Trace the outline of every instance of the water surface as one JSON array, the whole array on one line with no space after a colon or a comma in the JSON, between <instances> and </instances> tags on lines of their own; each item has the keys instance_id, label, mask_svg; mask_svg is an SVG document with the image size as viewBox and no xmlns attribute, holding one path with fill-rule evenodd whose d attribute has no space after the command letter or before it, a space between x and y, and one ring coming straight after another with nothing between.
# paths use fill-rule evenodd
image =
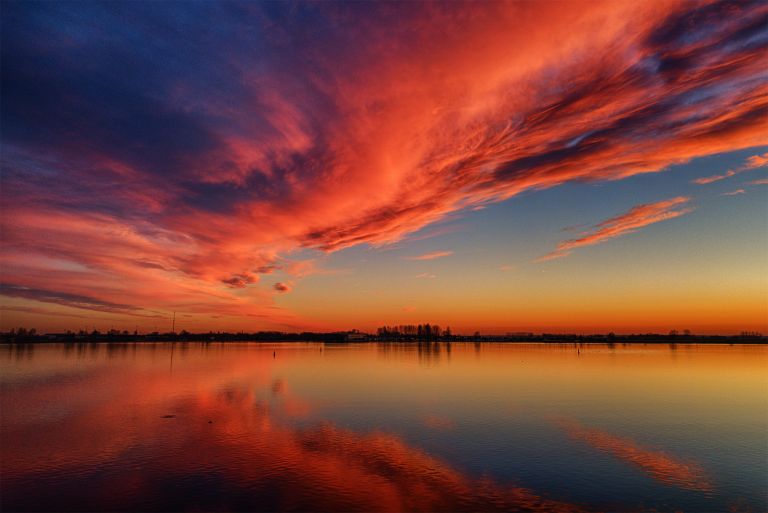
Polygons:
<instances>
[{"instance_id":1,"label":"water surface","mask_svg":"<svg viewBox=\"0 0 768 513\"><path fill-rule=\"evenodd\" d=\"M768 507L768 352L765 346L680 345L402 344L325 345L321 344L141 343L124 345L89 344L0 346L0 496L2 511L463 511L766 511Z\"/></svg>"}]
</instances>

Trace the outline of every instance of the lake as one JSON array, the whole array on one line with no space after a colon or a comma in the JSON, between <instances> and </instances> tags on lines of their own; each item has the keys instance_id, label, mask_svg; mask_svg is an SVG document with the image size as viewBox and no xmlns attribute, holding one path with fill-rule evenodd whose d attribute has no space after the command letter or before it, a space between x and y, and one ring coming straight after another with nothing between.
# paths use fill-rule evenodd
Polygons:
<instances>
[{"instance_id":1,"label":"lake","mask_svg":"<svg viewBox=\"0 0 768 513\"><path fill-rule=\"evenodd\" d=\"M0 345L0 486L3 511L597 511L764 512L768 507L768 348L763 345L666 345L484 344L138 343L134 344Z\"/></svg>"}]
</instances>

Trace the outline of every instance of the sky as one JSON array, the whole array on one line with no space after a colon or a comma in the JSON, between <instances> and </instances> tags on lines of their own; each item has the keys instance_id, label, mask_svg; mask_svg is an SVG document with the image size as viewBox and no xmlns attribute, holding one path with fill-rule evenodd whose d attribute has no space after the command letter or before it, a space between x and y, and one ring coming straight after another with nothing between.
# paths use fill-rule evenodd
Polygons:
<instances>
[{"instance_id":1,"label":"sky","mask_svg":"<svg viewBox=\"0 0 768 513\"><path fill-rule=\"evenodd\" d=\"M2 16L0 231L0 329L170 331L174 311L177 331L375 330L376 326L428 322L460 332L666 332L673 329L726 334L768 329L768 5L764 2L607 1L581 2L297 2L4 2Z\"/></svg>"}]
</instances>

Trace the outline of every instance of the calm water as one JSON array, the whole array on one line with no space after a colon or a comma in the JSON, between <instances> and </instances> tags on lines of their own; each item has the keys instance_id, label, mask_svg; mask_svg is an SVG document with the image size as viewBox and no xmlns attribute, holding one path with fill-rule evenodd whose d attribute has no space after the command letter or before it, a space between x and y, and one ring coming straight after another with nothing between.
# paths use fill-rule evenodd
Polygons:
<instances>
[{"instance_id":1,"label":"calm water","mask_svg":"<svg viewBox=\"0 0 768 513\"><path fill-rule=\"evenodd\" d=\"M0 346L1 510L304 511L683 511L690 512L767 511L768 505L768 349L764 346L583 345L463 344L416 346L388 344L334 345L310 344L146 344Z\"/></svg>"}]
</instances>

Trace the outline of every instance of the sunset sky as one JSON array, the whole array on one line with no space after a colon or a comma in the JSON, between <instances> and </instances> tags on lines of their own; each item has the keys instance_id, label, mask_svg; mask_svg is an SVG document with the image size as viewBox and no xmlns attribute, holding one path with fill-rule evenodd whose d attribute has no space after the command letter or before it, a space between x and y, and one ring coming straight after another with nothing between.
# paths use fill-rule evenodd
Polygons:
<instances>
[{"instance_id":1,"label":"sunset sky","mask_svg":"<svg viewBox=\"0 0 768 513\"><path fill-rule=\"evenodd\" d=\"M0 235L0 328L34 327L43 332L85 329L171 330L171 314L176 311L176 328L192 331L375 329L379 325L433 322L457 332L666 332L672 329L729 334L768 329L768 2L687 2L609 1L435 3L79 2L2 2L2 159Z\"/></svg>"}]
</instances>

